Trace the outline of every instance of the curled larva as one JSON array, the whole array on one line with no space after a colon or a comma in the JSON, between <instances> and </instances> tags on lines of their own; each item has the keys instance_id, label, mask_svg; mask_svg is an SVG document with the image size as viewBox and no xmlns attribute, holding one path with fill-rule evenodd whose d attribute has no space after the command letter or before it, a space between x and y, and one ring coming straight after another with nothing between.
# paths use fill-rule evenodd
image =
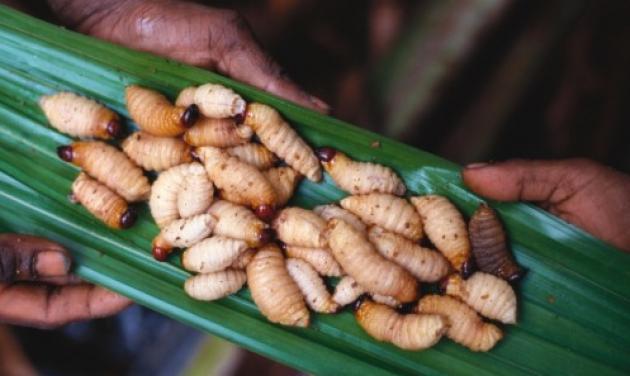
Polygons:
<instances>
[{"instance_id":1,"label":"curled larva","mask_svg":"<svg viewBox=\"0 0 630 376\"><path fill-rule=\"evenodd\" d=\"M393 309L385 305L373 302L369 300L364 300L360 305L355 314L358 324L371 336L380 341L389 342L400 348L407 350L422 350L430 347L436 344L447 331L448 327L448 321L439 315L429 314L411 314L401 315Z\"/></svg>"},{"instance_id":2,"label":"curled larva","mask_svg":"<svg viewBox=\"0 0 630 376\"><path fill-rule=\"evenodd\" d=\"M174 247L182 248L189 247L197 243L212 234L216 221L212 215L208 214L200 214L192 217L175 220L165 226L153 241L153 256L162 262Z\"/></svg>"},{"instance_id":3,"label":"curled larva","mask_svg":"<svg viewBox=\"0 0 630 376\"><path fill-rule=\"evenodd\" d=\"M244 240L233 239L218 235L214 235L195 244L184 251L182 255L182 265L186 270L201 273L206 273L219 271L231 266L241 253L247 249L247 244Z\"/></svg>"},{"instance_id":4,"label":"curled larva","mask_svg":"<svg viewBox=\"0 0 630 376\"><path fill-rule=\"evenodd\" d=\"M176 97L175 105L181 107L187 107L193 104L195 104L194 99L195 93L198 87L194 86L190 86L185 88L181 90L177 98Z\"/></svg>"},{"instance_id":5,"label":"curled larva","mask_svg":"<svg viewBox=\"0 0 630 376\"><path fill-rule=\"evenodd\" d=\"M211 301L223 298L239 291L245 283L247 279L246 273L244 271L228 269L227 270L197 275L190 278L185 282L184 288L187 294L194 299L206 301Z\"/></svg>"},{"instance_id":6,"label":"curled larva","mask_svg":"<svg viewBox=\"0 0 630 376\"><path fill-rule=\"evenodd\" d=\"M177 196L177 206L180 217L184 218L203 213L207 210L213 201L214 189L212 182L209 179L204 167L198 163L190 163L184 178L184 183Z\"/></svg>"},{"instance_id":7,"label":"curled larva","mask_svg":"<svg viewBox=\"0 0 630 376\"><path fill-rule=\"evenodd\" d=\"M210 146L224 148L248 143L253 135L253 131L250 127L245 125L237 126L232 119L212 119L203 117L198 120L194 126L187 130L183 137L184 141L190 145L198 147L205 146Z\"/></svg>"},{"instance_id":8,"label":"curled larva","mask_svg":"<svg viewBox=\"0 0 630 376\"><path fill-rule=\"evenodd\" d=\"M518 280L523 276L524 272L516 262L508 248L505 232L501 223L493 209L483 203L476 211L471 218L468 226L472 248L472 252L477 266L480 270L497 276L511 282Z\"/></svg>"},{"instance_id":9,"label":"curled larva","mask_svg":"<svg viewBox=\"0 0 630 376\"><path fill-rule=\"evenodd\" d=\"M328 249L303 247L288 245L286 245L285 250L288 257L301 259L307 262L320 274L324 276L333 276L337 277L341 276L343 272L340 265L337 263L332 254Z\"/></svg>"},{"instance_id":10,"label":"curled larva","mask_svg":"<svg viewBox=\"0 0 630 376\"><path fill-rule=\"evenodd\" d=\"M423 247L395 233L386 231L379 227L375 226L369 230L368 235L369 239L374 245L381 255L403 267L418 279L423 282L434 282L438 281L447 275L451 266L441 253Z\"/></svg>"},{"instance_id":11,"label":"curled larva","mask_svg":"<svg viewBox=\"0 0 630 376\"><path fill-rule=\"evenodd\" d=\"M128 202L132 202L144 200L148 198L151 188L148 180L143 174L143 170L136 165L122 152L114 147L99 141L87 141L83 142L75 142L71 145L58 147L57 152L60 158L81 168L89 175L93 177L120 195Z\"/></svg>"},{"instance_id":12,"label":"curled larva","mask_svg":"<svg viewBox=\"0 0 630 376\"><path fill-rule=\"evenodd\" d=\"M248 248L239 255L233 262L230 267L234 269L245 269L247 266L251 261L255 255L256 253L256 249L252 248Z\"/></svg>"},{"instance_id":13,"label":"curled larva","mask_svg":"<svg viewBox=\"0 0 630 376\"><path fill-rule=\"evenodd\" d=\"M226 149L229 154L238 158L243 161L252 165L261 170L264 170L274 166L277 161L277 159L274 154L261 144L251 143L231 147Z\"/></svg>"},{"instance_id":14,"label":"curled larva","mask_svg":"<svg viewBox=\"0 0 630 376\"><path fill-rule=\"evenodd\" d=\"M420 217L413 207L405 199L387 194L374 193L365 195L349 196L339 201L342 207L357 215L362 221L370 225L380 226L386 230L394 232L415 241L419 240L422 236L422 221Z\"/></svg>"},{"instance_id":15,"label":"curled larva","mask_svg":"<svg viewBox=\"0 0 630 376\"><path fill-rule=\"evenodd\" d=\"M115 228L129 228L134 224L137 218L136 212L129 208L127 203L124 199L101 183L89 177L84 173L80 173L72 185L72 193L73 199L85 207L91 213L110 227Z\"/></svg>"},{"instance_id":16,"label":"curled larva","mask_svg":"<svg viewBox=\"0 0 630 376\"><path fill-rule=\"evenodd\" d=\"M465 281L461 276L455 274L449 277L445 282L443 288L447 294L458 297L483 316L508 324L516 324L517 302L515 293L511 286L505 281L493 275L481 272L477 272Z\"/></svg>"},{"instance_id":17,"label":"curled larva","mask_svg":"<svg viewBox=\"0 0 630 376\"><path fill-rule=\"evenodd\" d=\"M245 124L251 127L265 146L292 167L310 180L317 182L321 179L321 168L318 160L312 150L306 143L290 126L280 115L276 110L268 106L257 103L252 103L247 106L245 117Z\"/></svg>"},{"instance_id":18,"label":"curled larva","mask_svg":"<svg viewBox=\"0 0 630 376\"><path fill-rule=\"evenodd\" d=\"M273 221L272 226L276 232L278 239L289 245L316 248L325 248L327 244L324 234L326 227L326 221L312 211L296 207L289 207L282 210Z\"/></svg>"},{"instance_id":19,"label":"curled larva","mask_svg":"<svg viewBox=\"0 0 630 376\"><path fill-rule=\"evenodd\" d=\"M262 173L257 168L230 155L226 152L220 149L212 147L203 147L197 149L197 153L205 165L206 170L210 178L219 189L230 192L230 197L233 202L255 208L264 205L275 206L277 200L277 196L273 187Z\"/></svg>"},{"instance_id":20,"label":"curled larva","mask_svg":"<svg viewBox=\"0 0 630 376\"><path fill-rule=\"evenodd\" d=\"M442 252L456 270L467 274L471 249L466 224L461 214L455 206L446 197L435 195L411 197L411 201L422 218L426 234L439 251Z\"/></svg>"},{"instance_id":21,"label":"curled larva","mask_svg":"<svg viewBox=\"0 0 630 376\"><path fill-rule=\"evenodd\" d=\"M42 96L39 101L40 106L52 126L63 133L76 137L85 138L92 138L109 139L122 137L124 129L117 114L101 104L93 100L68 92L60 92L55 94Z\"/></svg>"},{"instance_id":22,"label":"curled larva","mask_svg":"<svg viewBox=\"0 0 630 376\"><path fill-rule=\"evenodd\" d=\"M322 279L314 268L307 262L303 260L294 258L290 258L286 260L286 265L288 272L300 289L308 306L314 311L322 313L333 313L337 311L339 307L337 303L333 300Z\"/></svg>"},{"instance_id":23,"label":"curled larva","mask_svg":"<svg viewBox=\"0 0 630 376\"><path fill-rule=\"evenodd\" d=\"M354 227L358 230L365 233L368 227L355 215L349 211L338 206L334 204L328 204L324 205L317 206L312 210L317 214L327 221L328 221L334 218L342 219L343 220Z\"/></svg>"},{"instance_id":24,"label":"curled larva","mask_svg":"<svg viewBox=\"0 0 630 376\"><path fill-rule=\"evenodd\" d=\"M257 246L265 244L271 240L273 236L273 232L266 223L256 217L254 213L246 207L223 200L218 200L212 204L207 212L213 216L218 220L214 229L215 234L237 239L245 240L251 246Z\"/></svg>"},{"instance_id":25,"label":"curled larva","mask_svg":"<svg viewBox=\"0 0 630 376\"><path fill-rule=\"evenodd\" d=\"M127 86L125 91L127 108L130 116L138 126L142 130L155 136L167 137L171 137L180 135L194 124L198 117L198 109L196 105L192 105L187 108L175 106L163 95L155 91L135 85Z\"/></svg>"},{"instance_id":26,"label":"curled larva","mask_svg":"<svg viewBox=\"0 0 630 376\"><path fill-rule=\"evenodd\" d=\"M494 347L497 342L501 339L503 335L501 330L497 326L483 321L472 308L455 298L449 296L427 295L418 302L417 311L421 313L442 315L448 319L450 326L446 334L449 338L473 351L487 351Z\"/></svg>"},{"instance_id":27,"label":"curled larva","mask_svg":"<svg viewBox=\"0 0 630 376\"><path fill-rule=\"evenodd\" d=\"M277 206L284 206L289 201L293 194L302 177L299 173L290 167L286 166L282 167L277 167L268 169L262 172L273 186L277 196Z\"/></svg>"},{"instance_id":28,"label":"curled larva","mask_svg":"<svg viewBox=\"0 0 630 376\"><path fill-rule=\"evenodd\" d=\"M332 219L328 224L328 242L334 256L345 272L353 278L368 291L372 293L391 296L403 303L409 302L417 298L418 287L416 279L404 269L380 255L364 234L342 220Z\"/></svg>"},{"instance_id":29,"label":"curled larva","mask_svg":"<svg viewBox=\"0 0 630 376\"><path fill-rule=\"evenodd\" d=\"M350 304L358 299L362 295L366 292L352 277L348 276L344 276L338 283L335 288L334 293L332 298L338 305L343 306Z\"/></svg>"},{"instance_id":30,"label":"curled larva","mask_svg":"<svg viewBox=\"0 0 630 376\"><path fill-rule=\"evenodd\" d=\"M198 87L194 94L194 101L199 107L201 113L207 117L214 118L242 117L245 111L246 103L241 97L232 90L221 85L208 83Z\"/></svg>"},{"instance_id":31,"label":"curled larva","mask_svg":"<svg viewBox=\"0 0 630 376\"><path fill-rule=\"evenodd\" d=\"M300 290L287 271L284 257L276 245L267 245L258 251L251 262L247 266L247 279L253 300L262 313L269 321L285 325L304 327L309 325L309 313Z\"/></svg>"},{"instance_id":32,"label":"curled larva","mask_svg":"<svg viewBox=\"0 0 630 376\"><path fill-rule=\"evenodd\" d=\"M135 132L125 139L121 146L124 152L138 165L146 170L162 171L174 166L192 161L191 152L192 148L178 138L162 137L153 136L145 132Z\"/></svg>"},{"instance_id":33,"label":"curled larva","mask_svg":"<svg viewBox=\"0 0 630 376\"><path fill-rule=\"evenodd\" d=\"M386 193L400 196L404 195L406 188L403 182L391 168L376 163L354 161L345 154L337 150L327 147L316 150L317 157L321 160L325 170L330 174L333 180L341 189L354 195L374 193Z\"/></svg>"}]
</instances>

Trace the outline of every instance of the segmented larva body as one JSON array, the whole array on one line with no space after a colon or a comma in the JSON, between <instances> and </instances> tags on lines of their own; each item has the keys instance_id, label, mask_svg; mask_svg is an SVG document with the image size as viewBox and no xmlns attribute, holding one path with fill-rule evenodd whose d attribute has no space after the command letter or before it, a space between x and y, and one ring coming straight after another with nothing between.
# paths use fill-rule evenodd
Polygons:
<instances>
[{"instance_id":1,"label":"segmented larva body","mask_svg":"<svg viewBox=\"0 0 630 376\"><path fill-rule=\"evenodd\" d=\"M272 185L266 178L257 168L230 155L223 150L211 147L203 147L197 149L197 153L205 165L207 173L216 186L222 190L230 192L230 197L233 202L249 206L255 208L262 205L276 206L277 197Z\"/></svg>"},{"instance_id":2,"label":"segmented larva body","mask_svg":"<svg viewBox=\"0 0 630 376\"><path fill-rule=\"evenodd\" d=\"M247 279L246 273L244 271L228 269L227 270L197 275L190 278L185 282L184 289L189 296L197 300L207 301L211 301L223 298L239 291L243 286Z\"/></svg>"},{"instance_id":3,"label":"segmented larva body","mask_svg":"<svg viewBox=\"0 0 630 376\"><path fill-rule=\"evenodd\" d=\"M329 221L334 218L340 219L351 225L356 229L364 233L367 231L367 226L355 215L349 211L338 206L334 204L328 204L324 205L316 206L313 211L324 219L324 220Z\"/></svg>"},{"instance_id":4,"label":"segmented larva body","mask_svg":"<svg viewBox=\"0 0 630 376\"><path fill-rule=\"evenodd\" d=\"M343 272L340 266L334 258L332 254L328 249L303 247L288 245L286 245L285 251L288 257L301 259L307 262L320 274L324 276L332 276L337 277L341 276Z\"/></svg>"},{"instance_id":5,"label":"segmented larva body","mask_svg":"<svg viewBox=\"0 0 630 376\"><path fill-rule=\"evenodd\" d=\"M458 297L483 316L508 324L515 324L517 312L517 301L515 293L511 286L505 281L493 275L481 272L477 272L465 281L458 275L453 275L448 278L445 283L445 292L449 295Z\"/></svg>"},{"instance_id":6,"label":"segmented larva body","mask_svg":"<svg viewBox=\"0 0 630 376\"><path fill-rule=\"evenodd\" d=\"M195 93L198 87L194 86L190 86L185 88L181 90L177 98L176 97L175 105L179 107L187 107L193 104L195 104L194 99Z\"/></svg>"},{"instance_id":7,"label":"segmented larva body","mask_svg":"<svg viewBox=\"0 0 630 376\"><path fill-rule=\"evenodd\" d=\"M368 235L369 239L381 255L403 267L418 279L423 282L434 282L438 281L447 275L450 268L450 264L441 253L423 247L395 233L386 231L379 227L375 226L369 230Z\"/></svg>"},{"instance_id":8,"label":"segmented larva body","mask_svg":"<svg viewBox=\"0 0 630 376\"><path fill-rule=\"evenodd\" d=\"M264 244L271 240L272 232L267 224L258 218L252 211L245 207L223 200L218 200L212 204L207 212L213 216L218 220L214 229L215 234L246 241L251 246L256 246Z\"/></svg>"},{"instance_id":9,"label":"segmented larva body","mask_svg":"<svg viewBox=\"0 0 630 376\"><path fill-rule=\"evenodd\" d=\"M372 293L391 296L404 303L414 300L417 295L417 282L413 276L401 267L380 255L364 234L342 220L334 219L328 222L328 242L334 256L345 272L356 280L359 284Z\"/></svg>"},{"instance_id":10,"label":"segmented larva body","mask_svg":"<svg viewBox=\"0 0 630 376\"><path fill-rule=\"evenodd\" d=\"M402 305L401 302L390 296L383 295L377 294L370 294L370 297L377 303L383 304L393 308L397 309Z\"/></svg>"},{"instance_id":11,"label":"segmented larva body","mask_svg":"<svg viewBox=\"0 0 630 376\"><path fill-rule=\"evenodd\" d=\"M194 101L197 105L204 116L212 118L225 118L239 116L244 114L246 107L246 102L237 94L232 90L221 85L208 83L198 87L194 94Z\"/></svg>"},{"instance_id":12,"label":"segmented larva body","mask_svg":"<svg viewBox=\"0 0 630 376\"><path fill-rule=\"evenodd\" d=\"M241 253L245 251L248 247L246 242L242 240L234 239L218 235L202 240L189 248L182 254L182 265L187 270L199 273L206 273L219 271L231 266Z\"/></svg>"},{"instance_id":13,"label":"segmented larva body","mask_svg":"<svg viewBox=\"0 0 630 376\"><path fill-rule=\"evenodd\" d=\"M263 173L267 179L273 186L277 196L277 206L284 206L291 198L302 177L299 173L290 167L285 166L283 167L276 167L263 171Z\"/></svg>"},{"instance_id":14,"label":"segmented larva body","mask_svg":"<svg viewBox=\"0 0 630 376\"><path fill-rule=\"evenodd\" d=\"M68 92L60 92L52 95L46 95L41 97L39 101L40 106L52 126L63 133L76 137L85 138L94 138L107 139L118 138L124 133L124 129L120 122L119 116L114 112L96 101Z\"/></svg>"},{"instance_id":15,"label":"segmented larva body","mask_svg":"<svg viewBox=\"0 0 630 376\"><path fill-rule=\"evenodd\" d=\"M448 318L450 326L446 334L449 338L473 351L480 351L484 352L490 350L503 336L502 331L494 325L483 321L474 310L464 303L450 296L428 295L420 300L417 307L418 312L429 314L437 314Z\"/></svg>"},{"instance_id":16,"label":"segmented larva body","mask_svg":"<svg viewBox=\"0 0 630 376\"><path fill-rule=\"evenodd\" d=\"M224 148L248 143L253 135L253 131L250 127L245 125L237 126L232 119L212 119L203 117L198 120L194 126L187 130L183 137L184 141L190 145L198 147L204 146L208 146Z\"/></svg>"},{"instance_id":17,"label":"segmented larva body","mask_svg":"<svg viewBox=\"0 0 630 376\"><path fill-rule=\"evenodd\" d=\"M58 147L57 152L62 159L75 165L81 168L89 175L93 177L120 195L128 202L133 202L145 200L148 198L151 188L148 180L144 175L142 169L136 165L121 151L112 146L99 141L86 141L82 142L75 142L68 146Z\"/></svg>"},{"instance_id":18,"label":"segmented larva body","mask_svg":"<svg viewBox=\"0 0 630 376\"><path fill-rule=\"evenodd\" d=\"M425 196L412 197L411 201L421 216L423 220L425 232L431 241L446 257L457 271L462 271L465 263L469 260L470 256L471 248L466 224L461 214L458 210L447 198L436 195L427 195Z\"/></svg>"},{"instance_id":19,"label":"segmented larva body","mask_svg":"<svg viewBox=\"0 0 630 376\"><path fill-rule=\"evenodd\" d=\"M136 217L136 213L132 210L130 210L127 203L124 199L101 183L89 177L84 173L80 173L72 185L73 199L85 207L91 213L110 227L119 229L131 227L135 223Z\"/></svg>"},{"instance_id":20,"label":"segmented larva body","mask_svg":"<svg viewBox=\"0 0 630 376\"><path fill-rule=\"evenodd\" d=\"M339 307L335 301L333 300L322 279L314 268L307 262L303 260L294 258L290 258L286 260L286 266L289 274L296 283L301 291L308 306L314 311L322 313L333 313L337 311Z\"/></svg>"},{"instance_id":21,"label":"segmented larva body","mask_svg":"<svg viewBox=\"0 0 630 376\"><path fill-rule=\"evenodd\" d=\"M142 130L154 136L167 137L172 137L177 136L183 133L196 122L198 115L198 109L196 105L192 105L186 108L175 106L163 95L155 91L135 85L127 86L125 93L127 108L130 116L138 126Z\"/></svg>"},{"instance_id":22,"label":"segmented larva body","mask_svg":"<svg viewBox=\"0 0 630 376\"><path fill-rule=\"evenodd\" d=\"M296 207L289 207L282 210L273 221L272 226L276 232L278 239L289 245L316 248L326 248L327 242L324 233L326 229L326 221L313 212L308 210Z\"/></svg>"},{"instance_id":23,"label":"segmented larva body","mask_svg":"<svg viewBox=\"0 0 630 376\"><path fill-rule=\"evenodd\" d=\"M245 124L251 127L265 146L292 167L310 180L317 182L321 180L321 168L318 160L313 151L306 143L290 126L280 115L276 110L268 106L257 103L252 103L247 106L245 118Z\"/></svg>"},{"instance_id":24,"label":"segmented larva body","mask_svg":"<svg viewBox=\"0 0 630 376\"><path fill-rule=\"evenodd\" d=\"M389 342L400 348L407 350L422 350L430 347L436 344L441 338L448 328L448 323L442 316L429 314L412 314L402 315L398 313L393 309L385 305L366 300L361 303L355 314L358 324L371 336L380 341Z\"/></svg>"},{"instance_id":25,"label":"segmented larva body","mask_svg":"<svg viewBox=\"0 0 630 376\"><path fill-rule=\"evenodd\" d=\"M164 243L174 247L182 248L189 247L199 242L203 239L211 235L216 222L213 216L209 214L200 214L192 217L179 219L172 222L163 228L158 236L161 238Z\"/></svg>"},{"instance_id":26,"label":"segmented larva body","mask_svg":"<svg viewBox=\"0 0 630 376\"><path fill-rule=\"evenodd\" d=\"M251 143L241 145L232 147L226 149L229 154L240 159L241 160L252 165L261 170L264 170L274 166L277 161L277 159L274 154L261 144Z\"/></svg>"},{"instance_id":27,"label":"segmented larva body","mask_svg":"<svg viewBox=\"0 0 630 376\"><path fill-rule=\"evenodd\" d=\"M472 252L479 270L495 275L511 282L520 279L524 272L516 262L508 248L505 232L501 223L493 209L483 203L476 211L471 218L469 224L470 239L472 246Z\"/></svg>"},{"instance_id":28,"label":"segmented larva body","mask_svg":"<svg viewBox=\"0 0 630 376\"><path fill-rule=\"evenodd\" d=\"M362 295L366 292L358 283L355 279L349 276L344 276L337 284L332 298L338 305L343 306L350 304L358 299Z\"/></svg>"},{"instance_id":29,"label":"segmented larva body","mask_svg":"<svg viewBox=\"0 0 630 376\"><path fill-rule=\"evenodd\" d=\"M349 196L339 201L342 207L357 215L362 221L370 225L380 226L386 230L394 232L415 241L419 240L422 236L423 226L421 218L412 206L404 199L389 194L374 193L366 195Z\"/></svg>"},{"instance_id":30,"label":"segmented larva body","mask_svg":"<svg viewBox=\"0 0 630 376\"><path fill-rule=\"evenodd\" d=\"M188 164L184 164L173 167L161 173L153 184L149 201L149 206L153 217L158 227L163 228L171 222L181 217L188 217L194 215L203 213L209 207L212 202L213 196L213 188L211 183L208 178L204 168L201 164L195 162Z\"/></svg>"},{"instance_id":31,"label":"segmented larva body","mask_svg":"<svg viewBox=\"0 0 630 376\"><path fill-rule=\"evenodd\" d=\"M248 248L239 255L234 261L230 267L234 269L245 269L247 266L251 261L255 255L256 253L256 249L250 248Z\"/></svg>"},{"instance_id":32,"label":"segmented larva body","mask_svg":"<svg viewBox=\"0 0 630 376\"><path fill-rule=\"evenodd\" d=\"M309 323L309 312L305 304L301 291L287 271L284 257L276 245L267 245L259 250L247 267L247 278L252 297L255 303L265 317L272 322L292 326L307 327Z\"/></svg>"},{"instance_id":33,"label":"segmented larva body","mask_svg":"<svg viewBox=\"0 0 630 376\"><path fill-rule=\"evenodd\" d=\"M400 196L404 195L406 188L403 182L391 168L376 163L354 161L345 154L339 151L334 151L332 158L327 158L329 154L318 153L325 170L330 174L336 185L345 191L355 195L374 193L386 193ZM320 150L325 150L330 148L321 148Z\"/></svg>"},{"instance_id":34,"label":"segmented larva body","mask_svg":"<svg viewBox=\"0 0 630 376\"><path fill-rule=\"evenodd\" d=\"M146 170L162 171L174 166L186 163L192 162L191 151L191 147L179 139L175 138L153 136L145 132L135 132L125 139L121 146L124 152L138 165Z\"/></svg>"}]
</instances>

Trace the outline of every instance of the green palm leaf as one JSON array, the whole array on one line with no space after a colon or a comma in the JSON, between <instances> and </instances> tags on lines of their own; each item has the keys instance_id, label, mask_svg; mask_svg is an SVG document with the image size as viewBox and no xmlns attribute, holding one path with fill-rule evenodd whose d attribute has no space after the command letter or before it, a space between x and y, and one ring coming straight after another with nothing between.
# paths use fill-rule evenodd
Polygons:
<instances>
[{"instance_id":1,"label":"green palm leaf","mask_svg":"<svg viewBox=\"0 0 630 376\"><path fill-rule=\"evenodd\" d=\"M145 208L133 230L116 231L106 228L80 207L70 204L66 197L77 169L57 159L54 148L71 140L48 127L36 103L40 95L64 89L75 91L99 99L125 116L123 88L130 83L139 83L174 96L180 89L193 83L216 82L232 87L249 100L259 101L276 107L313 146L336 146L357 159L372 160L395 167L414 193L434 192L448 196L468 215L481 200L462 187L456 165L429 154L300 107L260 91L209 72L79 35L0 6L0 229L38 234L59 241L73 250L77 264L76 273L86 279L119 292L152 309L294 367L315 374L555 374L627 374L630 370L630 291L630 257L542 211L527 204L495 204L506 224L518 261L531 271L520 286L520 323L506 329L506 337L491 353L475 354L447 340L424 352L406 352L370 339L356 324L350 312L329 316L315 315L311 329L284 328L265 321L245 291L215 303L195 302L184 295L181 286L188 275L177 262L157 263L150 256L150 240L158 232ZM339 199L343 194L327 178L322 184L302 183L294 201L305 208ZM369 146L377 139L380 143L379 149Z\"/></svg>"}]
</instances>

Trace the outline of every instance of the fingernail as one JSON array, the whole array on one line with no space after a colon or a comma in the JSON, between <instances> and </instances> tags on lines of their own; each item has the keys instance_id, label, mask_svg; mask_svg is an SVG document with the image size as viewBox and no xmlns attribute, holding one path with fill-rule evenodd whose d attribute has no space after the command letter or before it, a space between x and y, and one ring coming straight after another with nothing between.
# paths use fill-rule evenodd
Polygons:
<instances>
[{"instance_id":1,"label":"fingernail","mask_svg":"<svg viewBox=\"0 0 630 376\"><path fill-rule=\"evenodd\" d=\"M66 275L69 271L71 263L70 259L62 253L53 251L43 251L37 254L36 266L36 270L39 277L57 277Z\"/></svg>"},{"instance_id":2,"label":"fingernail","mask_svg":"<svg viewBox=\"0 0 630 376\"><path fill-rule=\"evenodd\" d=\"M489 165L488 163L482 162L477 162L479 163L474 163L466 165L465 168L468 169L477 169L485 167Z\"/></svg>"},{"instance_id":3,"label":"fingernail","mask_svg":"<svg viewBox=\"0 0 630 376\"><path fill-rule=\"evenodd\" d=\"M330 110L330 106L322 100L321 99L314 96L310 96L309 99L316 107L324 111L324 112L328 112Z\"/></svg>"}]
</instances>

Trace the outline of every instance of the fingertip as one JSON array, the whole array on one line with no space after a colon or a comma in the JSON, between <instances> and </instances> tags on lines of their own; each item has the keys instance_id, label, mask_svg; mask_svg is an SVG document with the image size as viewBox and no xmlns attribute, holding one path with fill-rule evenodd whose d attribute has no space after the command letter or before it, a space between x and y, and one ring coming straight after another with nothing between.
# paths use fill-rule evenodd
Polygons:
<instances>
[{"instance_id":1,"label":"fingertip","mask_svg":"<svg viewBox=\"0 0 630 376\"><path fill-rule=\"evenodd\" d=\"M90 309L91 315L93 318L110 316L118 313L131 305L133 301L124 296L97 285L92 294L90 302Z\"/></svg>"},{"instance_id":2,"label":"fingertip","mask_svg":"<svg viewBox=\"0 0 630 376\"><path fill-rule=\"evenodd\" d=\"M35 269L37 276L45 278L55 277L59 277L67 275L70 269L71 261L67 253L56 250L48 250L37 253L35 263Z\"/></svg>"}]
</instances>

